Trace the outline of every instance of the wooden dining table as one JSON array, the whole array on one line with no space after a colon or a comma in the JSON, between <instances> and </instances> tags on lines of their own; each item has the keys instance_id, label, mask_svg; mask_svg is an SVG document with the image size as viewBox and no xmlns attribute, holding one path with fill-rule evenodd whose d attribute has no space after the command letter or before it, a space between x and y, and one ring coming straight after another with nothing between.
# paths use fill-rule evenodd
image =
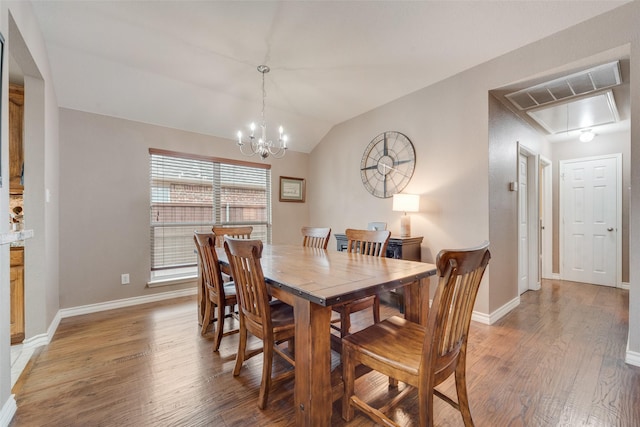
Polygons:
<instances>
[{"instance_id":1,"label":"wooden dining table","mask_svg":"<svg viewBox=\"0 0 640 427\"><path fill-rule=\"evenodd\" d=\"M296 326L295 331L295 354L296 368L294 393L297 426L330 426L334 396L332 391L330 327L331 309L333 305L404 287L405 318L425 325L429 304L429 277L436 274L436 268L434 264L363 255L290 245L273 245L265 244L261 263L266 281L273 296L293 306ZM227 256L223 249L217 248L217 254L222 267L228 267Z\"/></svg>"}]
</instances>

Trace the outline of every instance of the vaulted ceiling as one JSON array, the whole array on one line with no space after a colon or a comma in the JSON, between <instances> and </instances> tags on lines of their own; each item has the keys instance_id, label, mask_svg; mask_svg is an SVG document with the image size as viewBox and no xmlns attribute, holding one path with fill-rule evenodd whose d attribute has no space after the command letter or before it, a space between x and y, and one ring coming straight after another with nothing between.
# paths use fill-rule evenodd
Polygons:
<instances>
[{"instance_id":1,"label":"vaulted ceiling","mask_svg":"<svg viewBox=\"0 0 640 427\"><path fill-rule=\"evenodd\" d=\"M266 121L275 133L275 127L282 123L290 137L290 148L309 153L333 126L452 75L620 6L626 1L200 1L47 1L32 1L48 51L59 106L232 139L251 122L259 119L261 104L261 76L255 68L262 63L270 66L271 72L266 75Z\"/></svg>"}]
</instances>

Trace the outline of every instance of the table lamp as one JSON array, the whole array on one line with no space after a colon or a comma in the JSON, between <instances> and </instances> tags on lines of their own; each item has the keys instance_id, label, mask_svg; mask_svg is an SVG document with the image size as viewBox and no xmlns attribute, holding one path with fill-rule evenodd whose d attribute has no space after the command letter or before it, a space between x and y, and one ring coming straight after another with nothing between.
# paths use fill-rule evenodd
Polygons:
<instances>
[{"instance_id":1,"label":"table lamp","mask_svg":"<svg viewBox=\"0 0 640 427\"><path fill-rule=\"evenodd\" d=\"M400 211L405 213L401 218L401 237L409 237L411 234L410 218L407 214L407 212L419 212L419 195L411 194L404 194L398 193L393 195L393 211Z\"/></svg>"}]
</instances>

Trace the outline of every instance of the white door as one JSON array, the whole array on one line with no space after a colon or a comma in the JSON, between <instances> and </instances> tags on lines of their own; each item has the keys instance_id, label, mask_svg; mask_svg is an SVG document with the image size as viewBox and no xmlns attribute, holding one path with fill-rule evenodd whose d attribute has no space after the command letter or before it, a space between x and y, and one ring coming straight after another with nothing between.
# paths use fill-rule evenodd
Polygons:
<instances>
[{"instance_id":1,"label":"white door","mask_svg":"<svg viewBox=\"0 0 640 427\"><path fill-rule=\"evenodd\" d=\"M553 240L553 225L552 196L553 190L552 169L552 165L551 161L544 157L540 157L540 165L541 171L539 176L540 182L540 203L539 207L540 217L540 236L541 270L539 278L553 278L552 268Z\"/></svg>"},{"instance_id":2,"label":"white door","mask_svg":"<svg viewBox=\"0 0 640 427\"><path fill-rule=\"evenodd\" d=\"M621 154L603 157L560 162L561 194L561 204L562 248L561 253L562 279L601 285L616 286L617 278L619 214L619 203L621 191Z\"/></svg>"},{"instance_id":3,"label":"white door","mask_svg":"<svg viewBox=\"0 0 640 427\"><path fill-rule=\"evenodd\" d=\"M519 158L518 174L519 178L518 187L518 201L519 205L518 212L518 243L519 247L518 260L518 290L520 295L529 289L529 244L528 227L528 187L527 183L528 177L527 158L524 154L520 153Z\"/></svg>"}]
</instances>

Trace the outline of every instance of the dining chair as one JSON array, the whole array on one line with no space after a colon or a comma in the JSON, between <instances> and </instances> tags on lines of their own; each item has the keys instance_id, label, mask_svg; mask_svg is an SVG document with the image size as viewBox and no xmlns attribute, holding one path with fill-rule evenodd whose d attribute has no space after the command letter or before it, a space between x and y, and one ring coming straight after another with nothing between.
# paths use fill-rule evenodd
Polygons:
<instances>
[{"instance_id":1,"label":"dining chair","mask_svg":"<svg viewBox=\"0 0 640 427\"><path fill-rule=\"evenodd\" d=\"M194 240L201 266L201 273L205 291L203 296L205 304L205 309L202 322L201 335L205 335L210 324L214 324L214 351L218 351L223 336L234 334L239 332L239 328L229 330L224 333L224 328L225 320L233 316L235 307L237 304L237 298L235 284L231 282L224 283L222 279L221 272L214 244L214 233L198 232L194 232ZM226 313L227 306L230 310Z\"/></svg>"},{"instance_id":2,"label":"dining chair","mask_svg":"<svg viewBox=\"0 0 640 427\"><path fill-rule=\"evenodd\" d=\"M237 238L250 239L253 228L252 226L213 226L212 229L213 232L216 236L215 243L216 247L223 247L223 238L225 235L233 238Z\"/></svg>"},{"instance_id":3,"label":"dining chair","mask_svg":"<svg viewBox=\"0 0 640 427\"><path fill-rule=\"evenodd\" d=\"M331 228L327 228L315 227L304 226L301 230L303 237L303 241L302 245L305 247L310 247L323 249L327 249L328 244L331 233Z\"/></svg>"},{"instance_id":4,"label":"dining chair","mask_svg":"<svg viewBox=\"0 0 640 427\"><path fill-rule=\"evenodd\" d=\"M223 247L224 240L224 236L227 235L233 238L250 239L253 228L252 226L213 226L212 230L216 237L215 236L214 242L216 247ZM233 281L232 276L223 271L222 275L224 282Z\"/></svg>"},{"instance_id":5,"label":"dining chair","mask_svg":"<svg viewBox=\"0 0 640 427\"><path fill-rule=\"evenodd\" d=\"M386 250L390 236L390 231L384 230L371 230L347 229L345 232L347 239L347 252L373 256L386 257ZM337 321L332 321L331 327L339 331L341 339L350 332L351 321L350 317L352 312L353 313L372 307L374 323L380 322L380 300L378 295L375 295L362 298L356 300L333 306L332 309L340 314L340 328L333 324Z\"/></svg>"},{"instance_id":6,"label":"dining chair","mask_svg":"<svg viewBox=\"0 0 640 427\"><path fill-rule=\"evenodd\" d=\"M258 354L263 353L262 377L258 401L258 408L265 409L271 384L293 377L295 373L295 367L293 341L295 333L294 313L292 307L278 300L269 301L269 296L261 265L261 257L264 244L259 240L237 239L224 236L224 246L235 282L238 294L240 318L240 332L237 355L233 375L238 376L245 361ZM285 371L272 379L272 364L274 352L279 355L292 365L294 369ZM246 350L248 332L263 341L263 347L252 351ZM281 343L288 341L287 352L281 347Z\"/></svg>"},{"instance_id":7,"label":"dining chair","mask_svg":"<svg viewBox=\"0 0 640 427\"><path fill-rule=\"evenodd\" d=\"M474 426L469 406L466 384L466 359L468 332L474 304L481 280L490 258L489 245L487 241L477 248L440 251L436 259L439 281L430 310L427 306L428 314L426 326L411 322L396 315L344 338L342 355L344 390L342 405L342 418L347 421L353 418L356 407L377 423L390 426L398 425L385 415L393 406L414 389L418 389L419 426L433 426L433 395L439 397L461 412L465 427ZM392 385L400 381L409 385L383 407L376 410L354 394L355 368L361 364L388 376ZM455 373L457 402L434 388L448 378Z\"/></svg>"}]
</instances>

